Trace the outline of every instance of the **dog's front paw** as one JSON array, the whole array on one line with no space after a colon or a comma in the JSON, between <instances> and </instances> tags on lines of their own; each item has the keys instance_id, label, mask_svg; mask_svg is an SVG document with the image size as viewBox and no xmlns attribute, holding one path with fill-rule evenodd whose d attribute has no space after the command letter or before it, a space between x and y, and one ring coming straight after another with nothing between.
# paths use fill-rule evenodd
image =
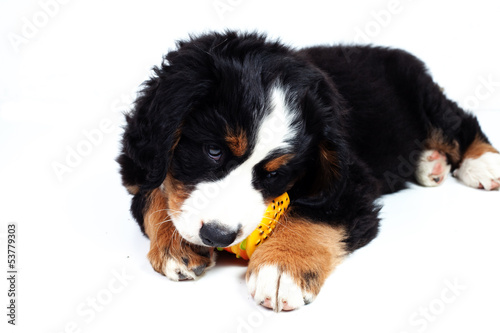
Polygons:
<instances>
[{"instance_id":1,"label":"dog's front paw","mask_svg":"<svg viewBox=\"0 0 500 333\"><path fill-rule=\"evenodd\" d=\"M277 312L284 310L293 310L298 308L313 301L316 296L312 291L307 288L308 284L310 283L309 279L314 278L314 273L304 273L302 277L297 277L276 265L267 265L251 271L247 278L247 285L250 293L257 303L268 308L272 309Z\"/></svg>"},{"instance_id":2,"label":"dog's front paw","mask_svg":"<svg viewBox=\"0 0 500 333\"><path fill-rule=\"evenodd\" d=\"M284 310L293 310L313 301L320 291L325 280L331 272L342 260L345 256L346 252L344 240L346 235L343 229L313 223L299 219L288 219L285 221L281 221L270 238L257 247L250 260L246 275L247 285L250 292L257 304L270 308L277 312Z\"/></svg>"},{"instance_id":3,"label":"dog's front paw","mask_svg":"<svg viewBox=\"0 0 500 333\"><path fill-rule=\"evenodd\" d=\"M158 272L166 276L173 281L190 280L194 280L200 277L205 271L214 266L215 262L215 254L212 248L203 247L191 244L181 241L174 246L172 242L169 246L152 245L150 250L148 256L153 268Z\"/></svg>"},{"instance_id":4,"label":"dog's front paw","mask_svg":"<svg viewBox=\"0 0 500 333\"><path fill-rule=\"evenodd\" d=\"M423 186L433 187L441 184L447 177L451 169L451 165L448 163L446 155L442 152L435 150L427 150L422 153L419 162L416 167L415 176L418 182Z\"/></svg>"}]
</instances>

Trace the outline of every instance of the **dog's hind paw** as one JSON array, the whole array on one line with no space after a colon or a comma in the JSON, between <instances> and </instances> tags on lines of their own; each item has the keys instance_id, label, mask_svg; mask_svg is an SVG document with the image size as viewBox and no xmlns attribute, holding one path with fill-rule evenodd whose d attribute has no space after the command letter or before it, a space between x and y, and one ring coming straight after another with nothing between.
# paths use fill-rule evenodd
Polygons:
<instances>
[{"instance_id":1,"label":"dog's hind paw","mask_svg":"<svg viewBox=\"0 0 500 333\"><path fill-rule=\"evenodd\" d=\"M436 150L427 150L422 153L420 159L415 172L415 177L419 184L430 187L437 186L441 184L447 177L450 172L451 168L451 164L448 164L446 155Z\"/></svg>"},{"instance_id":2,"label":"dog's hind paw","mask_svg":"<svg viewBox=\"0 0 500 333\"><path fill-rule=\"evenodd\" d=\"M453 172L455 176L466 185L475 188L490 190L500 189L500 154L491 152L487 152L476 158L465 158L459 168Z\"/></svg>"}]
</instances>

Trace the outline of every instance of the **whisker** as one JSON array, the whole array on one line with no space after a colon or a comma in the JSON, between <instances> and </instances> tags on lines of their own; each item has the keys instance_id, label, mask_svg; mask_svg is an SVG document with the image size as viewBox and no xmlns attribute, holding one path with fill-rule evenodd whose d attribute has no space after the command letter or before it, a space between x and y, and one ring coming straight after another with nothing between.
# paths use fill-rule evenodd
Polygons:
<instances>
[{"instance_id":1,"label":"whisker","mask_svg":"<svg viewBox=\"0 0 500 333\"><path fill-rule=\"evenodd\" d=\"M155 226L159 226L158 227L156 230L157 231L159 227L160 225L168 222L172 222L172 221L170 218L159 222L156 224L155 225Z\"/></svg>"},{"instance_id":2,"label":"whisker","mask_svg":"<svg viewBox=\"0 0 500 333\"><path fill-rule=\"evenodd\" d=\"M167 209L160 209L153 212L150 214L155 214L157 213L166 211L167 213L170 212L180 213L183 211L181 210L177 210L171 209L165 208Z\"/></svg>"}]
</instances>

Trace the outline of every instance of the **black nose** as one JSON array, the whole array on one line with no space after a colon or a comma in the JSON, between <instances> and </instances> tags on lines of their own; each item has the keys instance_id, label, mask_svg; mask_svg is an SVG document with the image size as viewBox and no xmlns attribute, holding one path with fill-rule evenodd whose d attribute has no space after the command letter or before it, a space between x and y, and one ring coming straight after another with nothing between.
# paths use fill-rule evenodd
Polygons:
<instances>
[{"instance_id":1,"label":"black nose","mask_svg":"<svg viewBox=\"0 0 500 333\"><path fill-rule=\"evenodd\" d=\"M230 230L227 228L222 226L216 222L211 221L211 222L204 223L200 230L199 235L204 244L208 246L215 247L226 247L232 243L233 243L237 236L240 227L235 231Z\"/></svg>"}]
</instances>

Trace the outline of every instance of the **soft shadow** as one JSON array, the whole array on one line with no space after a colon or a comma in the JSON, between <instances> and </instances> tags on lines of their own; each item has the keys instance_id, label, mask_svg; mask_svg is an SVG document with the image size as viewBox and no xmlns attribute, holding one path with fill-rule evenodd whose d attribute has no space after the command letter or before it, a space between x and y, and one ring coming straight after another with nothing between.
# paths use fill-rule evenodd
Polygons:
<instances>
[{"instance_id":1,"label":"soft shadow","mask_svg":"<svg viewBox=\"0 0 500 333\"><path fill-rule=\"evenodd\" d=\"M245 267L248 265L248 261L241 258L237 258L235 254L225 251L221 251L215 250L217 253L216 267L235 266L241 267Z\"/></svg>"}]
</instances>

